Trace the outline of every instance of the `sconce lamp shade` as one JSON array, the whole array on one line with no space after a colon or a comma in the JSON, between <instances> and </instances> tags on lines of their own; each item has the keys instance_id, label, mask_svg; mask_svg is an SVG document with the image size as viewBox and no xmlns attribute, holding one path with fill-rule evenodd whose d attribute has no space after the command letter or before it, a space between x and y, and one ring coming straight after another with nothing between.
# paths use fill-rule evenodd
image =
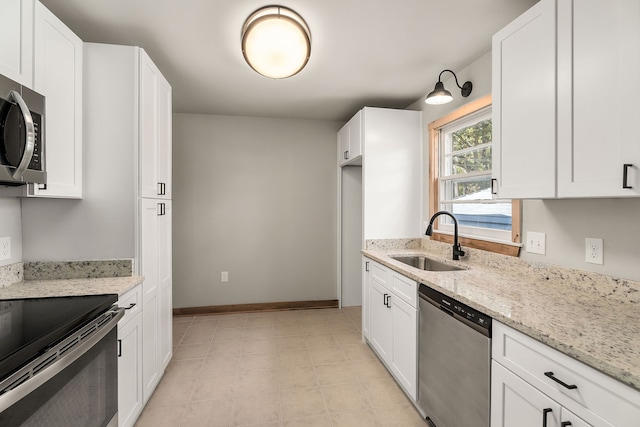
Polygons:
<instances>
[{"instance_id":1,"label":"sconce lamp shade","mask_svg":"<svg viewBox=\"0 0 640 427\"><path fill-rule=\"evenodd\" d=\"M473 84L469 81L465 82L461 87L458 82L457 77L453 71L449 70L444 70L440 73L438 81L435 86L433 91L429 93L425 100L426 103L432 105L437 105L444 104L450 102L453 98L450 92L445 89L443 84L441 81L441 77L444 72L450 72L454 77L456 84L461 91L461 95L464 97L468 97L472 91Z\"/></svg>"},{"instance_id":2,"label":"sconce lamp shade","mask_svg":"<svg viewBox=\"0 0 640 427\"><path fill-rule=\"evenodd\" d=\"M242 33L242 49L244 57L249 66L262 75L270 78L279 79L290 77L301 71L307 63L310 57L311 41L309 28L303 19L295 12L290 9L280 6L267 6L256 11L248 17L243 26Z\"/></svg>"}]
</instances>

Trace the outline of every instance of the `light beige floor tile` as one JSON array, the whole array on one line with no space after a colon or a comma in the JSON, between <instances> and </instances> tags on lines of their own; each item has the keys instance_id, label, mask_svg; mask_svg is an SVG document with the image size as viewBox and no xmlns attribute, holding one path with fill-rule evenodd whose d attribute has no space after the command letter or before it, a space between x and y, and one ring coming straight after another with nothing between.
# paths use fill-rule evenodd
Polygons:
<instances>
[{"instance_id":1,"label":"light beige floor tile","mask_svg":"<svg viewBox=\"0 0 640 427\"><path fill-rule=\"evenodd\" d=\"M275 339L276 347L278 351L289 350L305 349L307 347L306 340L304 335L292 335L288 336L276 336Z\"/></svg>"},{"instance_id":2,"label":"light beige floor tile","mask_svg":"<svg viewBox=\"0 0 640 427\"><path fill-rule=\"evenodd\" d=\"M244 340L257 339L271 339L275 336L275 332L274 328L270 326L264 327L253 327L249 328L249 327L245 328L243 336Z\"/></svg>"},{"instance_id":3,"label":"light beige floor tile","mask_svg":"<svg viewBox=\"0 0 640 427\"><path fill-rule=\"evenodd\" d=\"M232 414L231 425L234 426L278 422L281 420L280 409L280 404L279 393L266 393L262 394L235 397L231 399L232 405Z\"/></svg>"},{"instance_id":4,"label":"light beige floor tile","mask_svg":"<svg viewBox=\"0 0 640 427\"><path fill-rule=\"evenodd\" d=\"M197 378L195 383L191 401L210 400L216 400L229 398L235 395L238 387L239 379L239 374L235 373L231 374L227 374Z\"/></svg>"},{"instance_id":5,"label":"light beige floor tile","mask_svg":"<svg viewBox=\"0 0 640 427\"><path fill-rule=\"evenodd\" d=\"M341 384L339 385L332 385L322 386L322 390L328 410L332 413L337 412L367 411L371 411L371 406L360 384Z\"/></svg>"},{"instance_id":6,"label":"light beige floor tile","mask_svg":"<svg viewBox=\"0 0 640 427\"><path fill-rule=\"evenodd\" d=\"M248 371L253 370L268 370L277 368L277 357L275 351L270 353L258 353L246 354L244 353L240 355L240 359L239 366L240 372Z\"/></svg>"},{"instance_id":7,"label":"light beige floor tile","mask_svg":"<svg viewBox=\"0 0 640 427\"><path fill-rule=\"evenodd\" d=\"M191 398L196 380L192 378L185 379L183 378L167 378L163 378L158 386L149 400L147 406L152 407L169 405L189 402Z\"/></svg>"},{"instance_id":8,"label":"light beige floor tile","mask_svg":"<svg viewBox=\"0 0 640 427\"><path fill-rule=\"evenodd\" d=\"M369 347L367 344L361 343L362 344L350 345L343 345L342 348L348 360L354 361L357 360L373 360L377 359L377 358L373 351Z\"/></svg>"},{"instance_id":9,"label":"light beige floor tile","mask_svg":"<svg viewBox=\"0 0 640 427\"><path fill-rule=\"evenodd\" d=\"M274 327L274 336L285 336L300 335L304 334L303 327L294 319L293 323L277 324Z\"/></svg>"},{"instance_id":10,"label":"light beige floor tile","mask_svg":"<svg viewBox=\"0 0 640 427\"><path fill-rule=\"evenodd\" d=\"M242 349L242 353L248 354L249 353L267 353L276 351L276 344L274 338L259 338L247 339L243 340Z\"/></svg>"},{"instance_id":11,"label":"light beige floor tile","mask_svg":"<svg viewBox=\"0 0 640 427\"><path fill-rule=\"evenodd\" d=\"M331 418L335 427L372 427L381 426L382 424L378 421L374 412L369 410L361 410L359 411L351 411L331 414Z\"/></svg>"},{"instance_id":12,"label":"light beige floor tile","mask_svg":"<svg viewBox=\"0 0 640 427\"><path fill-rule=\"evenodd\" d=\"M194 402L190 403L186 411L181 425L187 427L228 427L231 419L232 407L231 401L226 398L221 400L213 400Z\"/></svg>"},{"instance_id":13,"label":"light beige floor tile","mask_svg":"<svg viewBox=\"0 0 640 427\"><path fill-rule=\"evenodd\" d=\"M177 316L173 316L173 320L172 318L174 324L183 323L190 323L199 317L197 316L190 315L186 315L182 316L178 315Z\"/></svg>"},{"instance_id":14,"label":"light beige floor tile","mask_svg":"<svg viewBox=\"0 0 640 427\"><path fill-rule=\"evenodd\" d=\"M181 342L181 344L187 345L204 344L209 344L213 338L215 333L215 329L192 329L191 325L185 333Z\"/></svg>"},{"instance_id":15,"label":"light beige floor tile","mask_svg":"<svg viewBox=\"0 0 640 427\"><path fill-rule=\"evenodd\" d=\"M206 357L209 348L209 344L198 344L194 345L181 345L177 347L174 351L172 360L195 359L201 359Z\"/></svg>"},{"instance_id":16,"label":"light beige floor tile","mask_svg":"<svg viewBox=\"0 0 640 427\"><path fill-rule=\"evenodd\" d=\"M378 416L378 420L386 427L424 427L428 425L419 413L411 404L402 406L382 409L378 408L375 411Z\"/></svg>"},{"instance_id":17,"label":"light beige floor tile","mask_svg":"<svg viewBox=\"0 0 640 427\"><path fill-rule=\"evenodd\" d=\"M209 346L207 357L214 357L217 355L221 355L240 354L242 351L242 346L243 342L242 337L235 337L237 338L226 340L218 340L214 339Z\"/></svg>"},{"instance_id":18,"label":"light beige floor tile","mask_svg":"<svg viewBox=\"0 0 640 427\"><path fill-rule=\"evenodd\" d=\"M278 383L278 376L275 370L253 370L240 372L237 385L235 392L235 396L249 395L261 393L277 392L279 388Z\"/></svg>"},{"instance_id":19,"label":"light beige floor tile","mask_svg":"<svg viewBox=\"0 0 640 427\"><path fill-rule=\"evenodd\" d=\"M219 328L215 332L213 336L213 340L221 340L225 341L227 340L242 339L244 335L244 328Z\"/></svg>"},{"instance_id":20,"label":"light beige floor tile","mask_svg":"<svg viewBox=\"0 0 640 427\"><path fill-rule=\"evenodd\" d=\"M332 334L336 341L340 345L357 345L363 343L362 339L362 335L360 331L346 331L342 332L335 332Z\"/></svg>"},{"instance_id":21,"label":"light beige floor tile","mask_svg":"<svg viewBox=\"0 0 640 427\"><path fill-rule=\"evenodd\" d=\"M339 345L332 333L324 333L322 334L318 334L310 335L306 336L306 342L308 348L313 349L324 347L331 347Z\"/></svg>"},{"instance_id":22,"label":"light beige floor tile","mask_svg":"<svg viewBox=\"0 0 640 427\"><path fill-rule=\"evenodd\" d=\"M356 361L350 362L351 369L357 376L361 381L369 381L374 379L387 378L391 378L389 373L382 363L376 357L375 359Z\"/></svg>"},{"instance_id":23,"label":"light beige floor tile","mask_svg":"<svg viewBox=\"0 0 640 427\"><path fill-rule=\"evenodd\" d=\"M237 373L239 368L239 363L240 355L230 354L228 355L216 355L203 359L202 369L199 376L203 377Z\"/></svg>"},{"instance_id":24,"label":"light beige floor tile","mask_svg":"<svg viewBox=\"0 0 640 427\"><path fill-rule=\"evenodd\" d=\"M138 427L172 427L179 426L187 407L186 403L182 404L177 404L165 406L154 407L150 407L147 405L134 426Z\"/></svg>"},{"instance_id":25,"label":"light beige floor tile","mask_svg":"<svg viewBox=\"0 0 640 427\"><path fill-rule=\"evenodd\" d=\"M314 416L326 414L326 409L322 393L319 388L297 388L295 389L282 390L280 393L282 416L283 420L298 418Z\"/></svg>"},{"instance_id":26,"label":"light beige floor tile","mask_svg":"<svg viewBox=\"0 0 640 427\"><path fill-rule=\"evenodd\" d=\"M341 348L337 346L335 347L323 347L314 349L310 352L312 359L315 365L331 363L342 362L347 360Z\"/></svg>"},{"instance_id":27,"label":"light beige floor tile","mask_svg":"<svg viewBox=\"0 0 640 427\"><path fill-rule=\"evenodd\" d=\"M315 370L320 384L325 385L330 385L350 383L358 383L358 378L356 374L353 370L350 364L342 362L343 363L334 363L322 365L316 365Z\"/></svg>"},{"instance_id":28,"label":"light beige floor tile","mask_svg":"<svg viewBox=\"0 0 640 427\"><path fill-rule=\"evenodd\" d=\"M332 332L331 328L325 323L319 323L313 322L315 323L305 324L302 325L304 334L309 335L323 334L327 334Z\"/></svg>"},{"instance_id":29,"label":"light beige floor tile","mask_svg":"<svg viewBox=\"0 0 640 427\"><path fill-rule=\"evenodd\" d=\"M276 322L276 318L274 317L273 313L267 313L265 314L251 314L247 315L246 328L273 326Z\"/></svg>"},{"instance_id":30,"label":"light beige floor tile","mask_svg":"<svg viewBox=\"0 0 640 427\"><path fill-rule=\"evenodd\" d=\"M319 385L318 377L313 366L298 366L294 367L282 368L278 370L278 376L279 386L281 390L304 387L313 387Z\"/></svg>"},{"instance_id":31,"label":"light beige floor tile","mask_svg":"<svg viewBox=\"0 0 640 427\"><path fill-rule=\"evenodd\" d=\"M358 331L358 329L354 323L350 320L347 319L342 321L328 321L326 324L330 331L333 332Z\"/></svg>"},{"instance_id":32,"label":"light beige floor tile","mask_svg":"<svg viewBox=\"0 0 640 427\"><path fill-rule=\"evenodd\" d=\"M196 378L200 373L203 363L203 359L187 359L183 360L171 360L166 368L164 378Z\"/></svg>"},{"instance_id":33,"label":"light beige floor tile","mask_svg":"<svg viewBox=\"0 0 640 427\"><path fill-rule=\"evenodd\" d=\"M218 329L229 329L244 328L246 324L247 320L246 315L234 317L222 316L218 323Z\"/></svg>"},{"instance_id":34,"label":"light beige floor tile","mask_svg":"<svg viewBox=\"0 0 640 427\"><path fill-rule=\"evenodd\" d=\"M408 398L393 379L388 378L386 379L377 379L362 383L363 388L370 402L374 408L383 408L409 404Z\"/></svg>"},{"instance_id":35,"label":"light beige floor tile","mask_svg":"<svg viewBox=\"0 0 640 427\"><path fill-rule=\"evenodd\" d=\"M277 353L277 362L279 368L288 368L296 366L305 366L313 364L310 353L307 349L301 349L297 350L293 350L281 351Z\"/></svg>"},{"instance_id":36,"label":"light beige floor tile","mask_svg":"<svg viewBox=\"0 0 640 427\"><path fill-rule=\"evenodd\" d=\"M332 425L331 418L327 415L320 416L301 418L289 420L284 420L283 426L286 427L331 427Z\"/></svg>"}]
</instances>

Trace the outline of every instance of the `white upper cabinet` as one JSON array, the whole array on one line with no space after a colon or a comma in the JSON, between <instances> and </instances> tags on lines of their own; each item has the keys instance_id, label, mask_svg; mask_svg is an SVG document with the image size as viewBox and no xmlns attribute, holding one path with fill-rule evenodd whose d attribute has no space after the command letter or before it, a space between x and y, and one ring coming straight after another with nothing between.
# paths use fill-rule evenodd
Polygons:
<instances>
[{"instance_id":1,"label":"white upper cabinet","mask_svg":"<svg viewBox=\"0 0 640 427\"><path fill-rule=\"evenodd\" d=\"M46 8L40 2L36 3L34 89L46 97L45 145L47 178L47 185L30 185L29 196L72 198L82 198L82 137L83 65L83 41Z\"/></svg>"},{"instance_id":2,"label":"white upper cabinet","mask_svg":"<svg viewBox=\"0 0 640 427\"><path fill-rule=\"evenodd\" d=\"M558 150L558 197L623 197L640 195L640 134L637 129L637 121L640 116L640 81L637 77L640 73L640 3L636 0L579 0L581 1L558 1L558 79L559 83Z\"/></svg>"},{"instance_id":3,"label":"white upper cabinet","mask_svg":"<svg viewBox=\"0 0 640 427\"><path fill-rule=\"evenodd\" d=\"M640 82L633 78L640 72L640 4L633 0L590 0L572 1L542 0L493 37L493 165L499 198L631 197L640 195L640 137L635 128L635 122L640 115Z\"/></svg>"},{"instance_id":4,"label":"white upper cabinet","mask_svg":"<svg viewBox=\"0 0 640 427\"><path fill-rule=\"evenodd\" d=\"M33 44L34 8L35 0L1 0L0 5L0 17L2 17L2 25L0 25L0 73L28 87L33 87Z\"/></svg>"},{"instance_id":5,"label":"white upper cabinet","mask_svg":"<svg viewBox=\"0 0 640 427\"><path fill-rule=\"evenodd\" d=\"M357 113L342 127L338 133L338 162L340 166L351 164L361 164L360 160L362 155L362 110Z\"/></svg>"},{"instance_id":6,"label":"white upper cabinet","mask_svg":"<svg viewBox=\"0 0 640 427\"><path fill-rule=\"evenodd\" d=\"M554 0L542 0L499 32L493 36L492 61L492 98L493 146L492 151L493 177L496 181L499 198L547 198L556 196L556 82L555 75L556 47L556 13Z\"/></svg>"},{"instance_id":7,"label":"white upper cabinet","mask_svg":"<svg viewBox=\"0 0 640 427\"><path fill-rule=\"evenodd\" d=\"M171 87L159 70L144 51L140 50L140 140L140 196L147 198L156 198L171 199L171 194L171 98Z\"/></svg>"}]
</instances>

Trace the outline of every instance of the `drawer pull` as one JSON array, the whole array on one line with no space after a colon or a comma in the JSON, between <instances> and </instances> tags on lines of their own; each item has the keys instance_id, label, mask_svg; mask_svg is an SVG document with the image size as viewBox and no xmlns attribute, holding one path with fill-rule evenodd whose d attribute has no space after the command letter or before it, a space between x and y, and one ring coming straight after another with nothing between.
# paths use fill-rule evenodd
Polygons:
<instances>
[{"instance_id":1,"label":"drawer pull","mask_svg":"<svg viewBox=\"0 0 640 427\"><path fill-rule=\"evenodd\" d=\"M633 164L624 164L623 167L623 179L622 188L625 189L630 189L634 187L628 185L628 169L631 167L633 167Z\"/></svg>"},{"instance_id":2,"label":"drawer pull","mask_svg":"<svg viewBox=\"0 0 640 427\"><path fill-rule=\"evenodd\" d=\"M125 307L125 310L129 310L136 306L136 303L132 303L128 306L130 307Z\"/></svg>"},{"instance_id":3,"label":"drawer pull","mask_svg":"<svg viewBox=\"0 0 640 427\"><path fill-rule=\"evenodd\" d=\"M550 408L546 408L544 409L543 410L543 422L542 426L545 427L547 427L547 421L548 413L552 412L552 409Z\"/></svg>"},{"instance_id":4,"label":"drawer pull","mask_svg":"<svg viewBox=\"0 0 640 427\"><path fill-rule=\"evenodd\" d=\"M545 372L544 375L566 388L571 390L573 389L577 389L577 385L572 384L572 385L567 384L560 380L554 376L553 372Z\"/></svg>"},{"instance_id":5,"label":"drawer pull","mask_svg":"<svg viewBox=\"0 0 640 427\"><path fill-rule=\"evenodd\" d=\"M561 423L561 427L563 427L572 426L572 425L571 421L566 421Z\"/></svg>"}]
</instances>

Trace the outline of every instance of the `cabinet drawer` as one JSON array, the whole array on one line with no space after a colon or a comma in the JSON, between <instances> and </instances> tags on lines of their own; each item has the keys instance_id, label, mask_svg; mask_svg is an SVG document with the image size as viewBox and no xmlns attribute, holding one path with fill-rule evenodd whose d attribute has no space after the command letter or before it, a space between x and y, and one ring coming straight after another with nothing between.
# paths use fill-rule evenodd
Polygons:
<instances>
[{"instance_id":1,"label":"cabinet drawer","mask_svg":"<svg viewBox=\"0 0 640 427\"><path fill-rule=\"evenodd\" d=\"M118 298L118 306L126 309L124 317L119 321L119 325L123 326L126 324L138 314L141 310L142 304L142 298L141 285L137 285L137 286L130 290L126 293Z\"/></svg>"},{"instance_id":2,"label":"cabinet drawer","mask_svg":"<svg viewBox=\"0 0 640 427\"><path fill-rule=\"evenodd\" d=\"M370 264L370 270L372 278L378 282L388 287L389 283L390 270L386 267L374 261L369 260Z\"/></svg>"},{"instance_id":3,"label":"cabinet drawer","mask_svg":"<svg viewBox=\"0 0 640 427\"><path fill-rule=\"evenodd\" d=\"M562 405L591 423L600 418L616 426L632 426L640 419L640 392L568 356L498 322L493 322L492 358L497 361Z\"/></svg>"},{"instance_id":4,"label":"cabinet drawer","mask_svg":"<svg viewBox=\"0 0 640 427\"><path fill-rule=\"evenodd\" d=\"M412 307L417 308L417 282L402 275L393 271L392 273L391 290L400 298L412 306Z\"/></svg>"}]
</instances>

